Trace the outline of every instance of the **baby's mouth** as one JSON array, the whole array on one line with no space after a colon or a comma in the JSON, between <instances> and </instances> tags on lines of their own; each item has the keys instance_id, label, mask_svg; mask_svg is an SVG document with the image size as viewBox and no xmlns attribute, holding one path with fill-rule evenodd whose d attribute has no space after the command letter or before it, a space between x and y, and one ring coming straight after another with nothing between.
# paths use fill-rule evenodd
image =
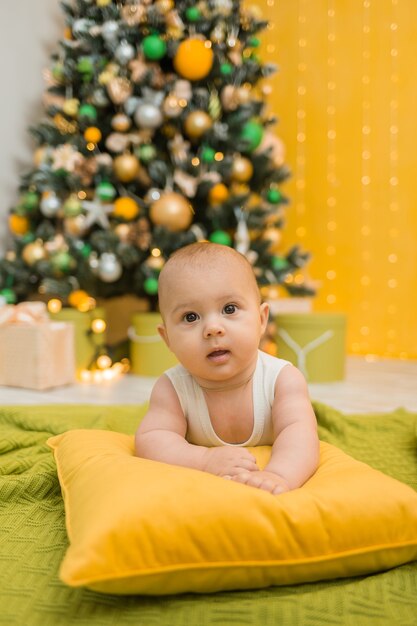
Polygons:
<instances>
[{"instance_id":1,"label":"baby's mouth","mask_svg":"<svg viewBox=\"0 0 417 626\"><path fill-rule=\"evenodd\" d=\"M230 353L230 350L218 349L214 350L207 355L207 358L213 361L221 361L225 359Z\"/></svg>"}]
</instances>

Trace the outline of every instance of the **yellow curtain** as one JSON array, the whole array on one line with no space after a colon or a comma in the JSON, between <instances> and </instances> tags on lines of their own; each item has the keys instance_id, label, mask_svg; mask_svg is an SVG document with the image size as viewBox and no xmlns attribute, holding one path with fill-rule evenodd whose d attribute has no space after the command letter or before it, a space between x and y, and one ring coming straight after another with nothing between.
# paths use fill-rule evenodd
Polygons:
<instances>
[{"instance_id":1,"label":"yellow curtain","mask_svg":"<svg viewBox=\"0 0 417 626\"><path fill-rule=\"evenodd\" d=\"M287 161L293 176L283 189L290 199L282 249L296 242L313 254L307 274L319 284L313 308L320 311L345 311L348 315L348 352L354 354L417 359L417 111L415 103L417 99L417 2L413 0L258 0L245 6L261 9L270 26L263 36L262 59L279 64L279 72L266 82L268 108L280 118L274 131L285 141Z\"/></svg>"}]
</instances>

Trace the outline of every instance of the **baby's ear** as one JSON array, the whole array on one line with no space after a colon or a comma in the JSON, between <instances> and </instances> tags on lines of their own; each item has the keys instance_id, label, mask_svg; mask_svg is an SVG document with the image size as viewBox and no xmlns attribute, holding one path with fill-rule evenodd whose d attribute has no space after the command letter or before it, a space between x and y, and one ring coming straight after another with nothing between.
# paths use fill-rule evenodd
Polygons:
<instances>
[{"instance_id":1,"label":"baby's ear","mask_svg":"<svg viewBox=\"0 0 417 626\"><path fill-rule=\"evenodd\" d=\"M167 333L166 328L163 324L159 324L157 327L157 330L159 334L165 343L168 347L169 349L169 342Z\"/></svg>"},{"instance_id":2,"label":"baby's ear","mask_svg":"<svg viewBox=\"0 0 417 626\"><path fill-rule=\"evenodd\" d=\"M264 331L265 332L269 319L269 307L268 303L264 302L260 305L261 330L263 335Z\"/></svg>"}]
</instances>

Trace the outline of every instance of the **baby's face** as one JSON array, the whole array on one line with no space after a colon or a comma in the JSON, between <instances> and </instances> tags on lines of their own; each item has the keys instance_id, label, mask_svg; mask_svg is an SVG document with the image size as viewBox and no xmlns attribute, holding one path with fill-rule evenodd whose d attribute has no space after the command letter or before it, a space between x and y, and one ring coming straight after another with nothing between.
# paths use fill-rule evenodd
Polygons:
<instances>
[{"instance_id":1,"label":"baby's face","mask_svg":"<svg viewBox=\"0 0 417 626\"><path fill-rule=\"evenodd\" d=\"M169 289L165 287L161 299L161 308L165 323L160 332L169 347L186 369L203 385L213 381L226 381L233 383L250 374L255 366L260 338L265 329L268 315L268 308L266 304L261 305L255 282L249 271L241 262L231 259L231 262L215 264L204 268L181 269L170 280Z\"/></svg>"}]
</instances>

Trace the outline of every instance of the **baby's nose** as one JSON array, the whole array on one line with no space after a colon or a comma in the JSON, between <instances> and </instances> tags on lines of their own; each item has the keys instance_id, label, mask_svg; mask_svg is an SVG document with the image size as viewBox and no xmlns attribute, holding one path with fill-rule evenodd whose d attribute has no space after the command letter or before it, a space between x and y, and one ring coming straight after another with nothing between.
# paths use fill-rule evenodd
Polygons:
<instances>
[{"instance_id":1,"label":"baby's nose","mask_svg":"<svg viewBox=\"0 0 417 626\"><path fill-rule=\"evenodd\" d=\"M224 330L221 324L220 324L213 322L214 323L207 324L205 328L204 334L206 338L208 338L216 336L223 336L224 334Z\"/></svg>"}]
</instances>

